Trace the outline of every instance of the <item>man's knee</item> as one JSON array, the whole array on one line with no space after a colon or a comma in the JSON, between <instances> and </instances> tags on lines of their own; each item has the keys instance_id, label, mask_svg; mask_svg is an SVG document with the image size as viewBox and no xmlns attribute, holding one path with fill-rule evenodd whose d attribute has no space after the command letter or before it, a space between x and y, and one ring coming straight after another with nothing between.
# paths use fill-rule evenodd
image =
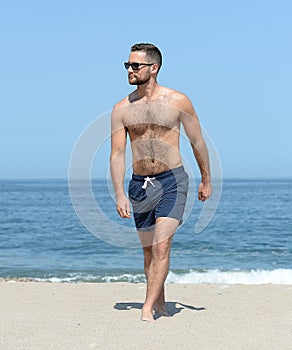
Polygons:
<instances>
[{"instance_id":1,"label":"man's knee","mask_svg":"<svg viewBox=\"0 0 292 350\"><path fill-rule=\"evenodd\" d=\"M161 260L168 259L169 257L171 245L171 239L168 239L161 242L159 242L153 245L152 252L154 258Z\"/></svg>"}]
</instances>

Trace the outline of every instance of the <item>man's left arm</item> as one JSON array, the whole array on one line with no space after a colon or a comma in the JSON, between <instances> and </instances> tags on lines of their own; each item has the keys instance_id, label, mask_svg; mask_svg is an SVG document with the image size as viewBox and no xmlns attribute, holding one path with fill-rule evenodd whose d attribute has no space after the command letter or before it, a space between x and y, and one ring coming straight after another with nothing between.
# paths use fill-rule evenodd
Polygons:
<instances>
[{"instance_id":1,"label":"man's left arm","mask_svg":"<svg viewBox=\"0 0 292 350\"><path fill-rule=\"evenodd\" d=\"M184 127L186 134L190 141L194 156L195 156L202 177L201 182L198 189L198 199L204 201L210 197L212 192L211 178L210 165L208 150L202 135L200 123L198 117L192 104L190 100L184 95L180 98L180 108L181 112L180 119Z\"/></svg>"}]
</instances>

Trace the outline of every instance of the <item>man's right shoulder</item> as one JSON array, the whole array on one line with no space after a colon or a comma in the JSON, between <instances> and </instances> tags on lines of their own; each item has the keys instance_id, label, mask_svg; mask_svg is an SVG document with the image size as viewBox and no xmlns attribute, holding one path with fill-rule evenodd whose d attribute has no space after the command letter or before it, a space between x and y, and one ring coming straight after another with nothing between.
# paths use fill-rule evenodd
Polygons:
<instances>
[{"instance_id":1,"label":"man's right shoulder","mask_svg":"<svg viewBox=\"0 0 292 350\"><path fill-rule=\"evenodd\" d=\"M113 110L117 110L117 109L125 107L129 105L129 97L127 96L121 100L114 105Z\"/></svg>"},{"instance_id":2,"label":"man's right shoulder","mask_svg":"<svg viewBox=\"0 0 292 350\"><path fill-rule=\"evenodd\" d=\"M125 98L115 104L112 110L111 117L112 122L115 123L124 123L125 110L127 106L129 106L128 96L125 97Z\"/></svg>"}]
</instances>

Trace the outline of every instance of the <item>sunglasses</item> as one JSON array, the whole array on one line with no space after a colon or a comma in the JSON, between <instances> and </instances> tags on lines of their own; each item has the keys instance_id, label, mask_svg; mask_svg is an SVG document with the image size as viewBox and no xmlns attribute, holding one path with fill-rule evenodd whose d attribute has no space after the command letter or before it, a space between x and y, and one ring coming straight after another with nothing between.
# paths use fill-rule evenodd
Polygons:
<instances>
[{"instance_id":1,"label":"sunglasses","mask_svg":"<svg viewBox=\"0 0 292 350\"><path fill-rule=\"evenodd\" d=\"M144 66L150 66L154 64L155 63L141 63L135 62L131 63L127 62L124 62L124 65L127 70L128 70L130 66L134 71L138 70Z\"/></svg>"}]
</instances>

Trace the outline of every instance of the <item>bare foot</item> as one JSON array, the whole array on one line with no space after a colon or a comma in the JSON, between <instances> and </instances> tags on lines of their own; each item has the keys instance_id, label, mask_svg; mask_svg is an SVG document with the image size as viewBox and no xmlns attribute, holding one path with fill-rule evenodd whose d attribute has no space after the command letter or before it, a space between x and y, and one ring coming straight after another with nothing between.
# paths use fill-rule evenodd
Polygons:
<instances>
[{"instance_id":1,"label":"bare foot","mask_svg":"<svg viewBox=\"0 0 292 350\"><path fill-rule=\"evenodd\" d=\"M145 312L142 308L142 312L141 319L143 321L151 322L151 323L155 322L154 318L153 317L153 313L150 311L146 311L145 309Z\"/></svg>"},{"instance_id":2,"label":"bare foot","mask_svg":"<svg viewBox=\"0 0 292 350\"><path fill-rule=\"evenodd\" d=\"M159 316L170 317L170 315L166 309L165 305L163 304L164 305L160 305L156 304L155 307L155 311Z\"/></svg>"}]
</instances>

